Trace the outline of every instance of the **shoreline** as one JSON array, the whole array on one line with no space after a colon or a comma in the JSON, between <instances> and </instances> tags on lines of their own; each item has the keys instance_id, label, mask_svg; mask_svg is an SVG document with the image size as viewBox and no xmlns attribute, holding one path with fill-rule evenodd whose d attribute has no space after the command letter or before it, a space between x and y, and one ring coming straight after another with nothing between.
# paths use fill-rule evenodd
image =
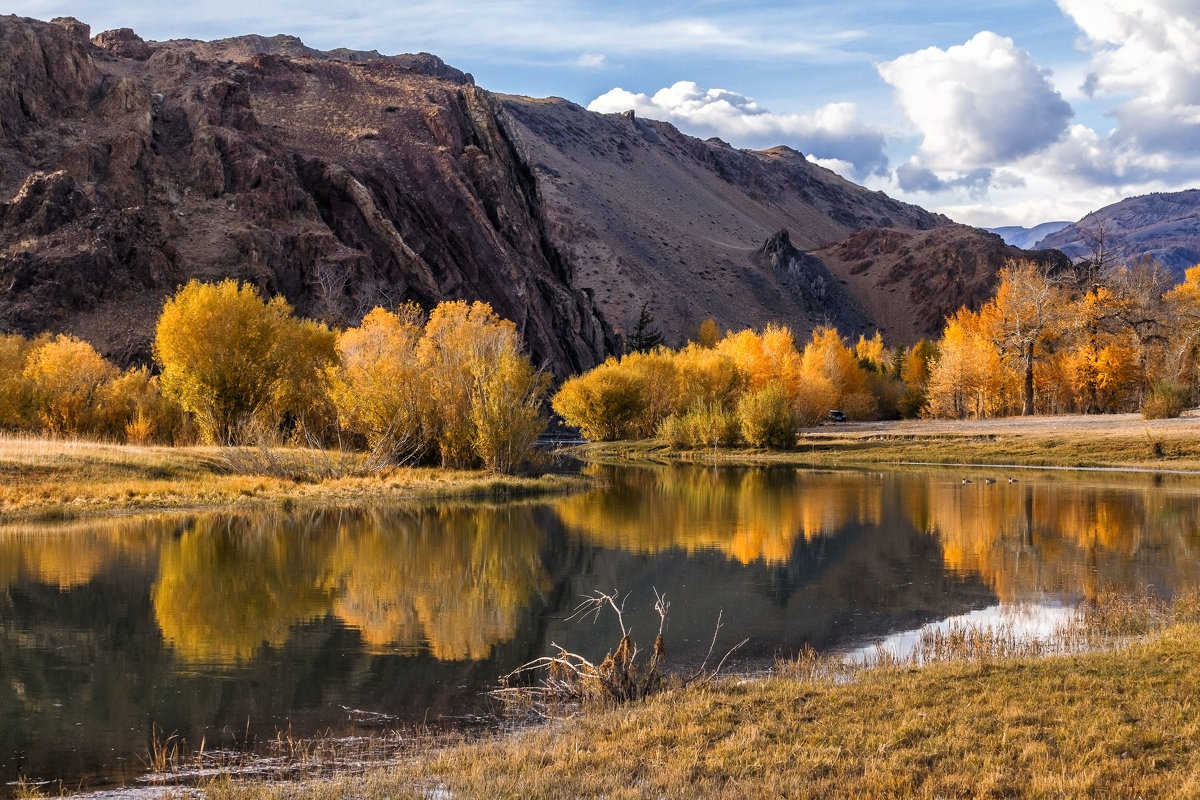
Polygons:
<instances>
[{"instance_id":1,"label":"shoreline","mask_svg":"<svg viewBox=\"0 0 1200 800\"><path fill-rule=\"evenodd\" d=\"M295 448L142 447L50 438L12 436L0 438L0 522L47 521L142 513L298 507L316 505L358 506L373 503L503 500L574 492L595 486L595 480L569 471L548 469L531 476L505 476L478 470L450 470L428 467L399 467L371 475L354 474L353 455ZM801 431L797 448L781 452L745 449L673 451L657 440L575 444L550 451L545 458L566 457L599 464L690 463L724 466L788 466L818 468L911 467L919 468L1026 469L1200 476L1200 409L1173 420L1145 420L1135 414L1096 416L1026 417L958 421L912 420L835 424Z\"/></svg>"},{"instance_id":2,"label":"shoreline","mask_svg":"<svg viewBox=\"0 0 1200 800\"><path fill-rule=\"evenodd\" d=\"M211 447L145 447L33 437L0 437L0 523L52 522L147 513L269 509L288 511L314 506L359 507L369 505L455 501L468 502L500 501L581 491L596 485L591 478L548 469L540 474L521 476L500 475L480 470L452 470L422 467L399 467L373 474L353 474L352 466L331 464L332 454L296 448L281 448L265 452L251 448L227 449ZM336 454L337 459L353 459L353 454Z\"/></svg>"},{"instance_id":3,"label":"shoreline","mask_svg":"<svg viewBox=\"0 0 1200 800\"><path fill-rule=\"evenodd\" d=\"M796 448L780 451L746 449L675 451L656 440L592 443L571 448L580 459L602 463L688 462L724 465L775 465L824 468L881 466L1009 468L1200 474L1200 410L1192 410L1177 419L1145 420L1139 414L1014 417L979 420L909 420L829 424L801 431Z\"/></svg>"}]
</instances>

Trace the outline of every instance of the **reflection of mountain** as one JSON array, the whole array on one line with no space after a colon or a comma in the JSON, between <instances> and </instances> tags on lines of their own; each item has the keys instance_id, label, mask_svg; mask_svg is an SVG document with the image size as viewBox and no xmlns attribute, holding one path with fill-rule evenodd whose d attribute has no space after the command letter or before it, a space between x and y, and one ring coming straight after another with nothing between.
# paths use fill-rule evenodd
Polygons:
<instances>
[{"instance_id":1,"label":"reflection of mountain","mask_svg":"<svg viewBox=\"0 0 1200 800\"><path fill-rule=\"evenodd\" d=\"M1193 489L1159 481L1131 487L1131 478L1123 475L1122 484L1025 482L990 485L929 481L924 499L917 491L908 494L909 514L916 528L936 533L943 543L947 565L959 572L977 574L1005 601L1018 602L1051 594L1066 597L1093 597L1103 588L1135 594L1150 586L1167 592L1194 581L1192 566L1200 554L1200 532L1196 528L1197 502Z\"/></svg>"},{"instance_id":2,"label":"reflection of mountain","mask_svg":"<svg viewBox=\"0 0 1200 800\"><path fill-rule=\"evenodd\" d=\"M666 467L610 471L608 490L537 504L425 509L108 520L92 525L0 530L0 753L19 754L0 764L0 778L129 774L145 751L151 724L213 747L251 736L358 730L346 709L377 711L419 723L478 709L477 693L506 671L548 652L551 641L598 659L618 640L612 618L602 615L597 623L567 619L579 596L600 589L629 593L626 620L643 647L658 622L650 608L656 588L673 603L667 631L668 664L681 667L704 657L720 610L725 613L718 651L750 635L749 657L794 652L806 643L827 647L1003 600L1084 596L1101 587L1140 593L1149 583L1164 592L1195 583L1200 566L1200 495L1192 478L1044 478L1024 473L1020 484L966 485L944 475Z\"/></svg>"}]
</instances>

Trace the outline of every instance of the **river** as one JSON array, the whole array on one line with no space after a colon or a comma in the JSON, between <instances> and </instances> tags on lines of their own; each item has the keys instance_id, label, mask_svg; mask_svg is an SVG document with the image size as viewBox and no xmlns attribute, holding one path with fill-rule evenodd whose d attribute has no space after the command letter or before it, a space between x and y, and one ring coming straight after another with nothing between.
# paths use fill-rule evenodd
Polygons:
<instances>
[{"instance_id":1,"label":"river","mask_svg":"<svg viewBox=\"0 0 1200 800\"><path fill-rule=\"evenodd\" d=\"M603 488L563 497L513 503L284 512L170 514L0 528L0 777L74 788L137 783L156 748L254 751L275 739L379 734L410 727L488 724L495 707L484 694L499 676L559 645L598 661L620 638L616 616L571 617L584 594L618 592L634 639L648 649L659 624L653 608L656 590L671 602L666 635L668 665L694 670L713 644L717 657L746 637L728 669L761 670L809 645L821 650L848 650L962 614L969 619L1020 618L1036 632L1078 603L1106 592L1170 596L1200 579L1200 479L1175 475L959 470L814 471L805 469L656 466L593 469Z\"/></svg>"}]
</instances>

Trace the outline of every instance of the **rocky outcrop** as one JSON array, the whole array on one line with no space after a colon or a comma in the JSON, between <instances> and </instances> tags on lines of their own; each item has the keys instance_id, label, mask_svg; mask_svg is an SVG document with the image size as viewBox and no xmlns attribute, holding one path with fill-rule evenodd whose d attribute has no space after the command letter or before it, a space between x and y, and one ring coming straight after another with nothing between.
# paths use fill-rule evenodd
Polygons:
<instances>
[{"instance_id":1,"label":"rocky outcrop","mask_svg":"<svg viewBox=\"0 0 1200 800\"><path fill-rule=\"evenodd\" d=\"M772 235L755 254L755 260L760 266L780 276L783 284L793 292L798 306L815 319L824 314L824 324L830 324L845 332L865 332L873 324L863 312L859 304L842 283L837 280L821 260L791 244L789 230L781 229Z\"/></svg>"},{"instance_id":2,"label":"rocky outcrop","mask_svg":"<svg viewBox=\"0 0 1200 800\"><path fill-rule=\"evenodd\" d=\"M1069 268L1069 261L1058 251L1026 251L1006 244L999 235L960 225L950 225L927 231L880 228L863 229L841 241L814 250L812 254L845 283L856 298L862 298L865 313L890 340L906 342L940 336L946 317L964 306L976 309L993 294L999 269L1010 259L1031 259L1047 265L1052 272Z\"/></svg>"},{"instance_id":3,"label":"rocky outcrop","mask_svg":"<svg viewBox=\"0 0 1200 800\"><path fill-rule=\"evenodd\" d=\"M349 325L374 305L414 300L428 306L448 298L483 299L516 323L536 359L562 375L592 366L617 344L586 290L569 283L569 266L545 235L534 182L498 117L504 112L464 74L429 56L382 58L313 52L289 38L244 37L224 43L145 42L130 31L107 31L90 40L86 25L0 19L0 65L5 144L0 150L3 248L0 255L0 328L30 334L46 329L74 331L122 360L145 360L161 301L186 279L232 277L284 296L302 313ZM238 63L226 56L253 53Z\"/></svg>"}]
</instances>

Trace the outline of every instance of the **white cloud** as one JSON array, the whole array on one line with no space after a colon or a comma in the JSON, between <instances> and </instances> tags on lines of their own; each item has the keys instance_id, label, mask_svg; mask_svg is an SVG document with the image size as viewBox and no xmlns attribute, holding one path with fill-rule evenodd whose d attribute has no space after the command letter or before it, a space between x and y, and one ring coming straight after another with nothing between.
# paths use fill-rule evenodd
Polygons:
<instances>
[{"instance_id":1,"label":"white cloud","mask_svg":"<svg viewBox=\"0 0 1200 800\"><path fill-rule=\"evenodd\" d=\"M964 44L943 50L932 47L877 65L881 77L895 88L899 104L923 137L920 150L926 168L961 171L992 167L1011 162L1049 146L1063 135L1073 110L1051 83L1047 73L1036 65L1027 52L1016 47L1011 39L984 31Z\"/></svg>"},{"instance_id":2,"label":"white cloud","mask_svg":"<svg viewBox=\"0 0 1200 800\"><path fill-rule=\"evenodd\" d=\"M1058 0L1059 7L1076 22L1087 38L1085 44L1091 53L1090 71L1084 88L1094 96L1110 97L1119 102L1112 113L1119 123L1112 144L1143 152L1175 153L1195 157L1200 136L1200 11L1195 0Z\"/></svg>"},{"instance_id":3,"label":"white cloud","mask_svg":"<svg viewBox=\"0 0 1200 800\"><path fill-rule=\"evenodd\" d=\"M855 172L855 165L849 162L839 159L832 158L828 159L811 156L806 156L808 161L831 171L842 177L850 178L854 176Z\"/></svg>"},{"instance_id":4,"label":"white cloud","mask_svg":"<svg viewBox=\"0 0 1200 800\"><path fill-rule=\"evenodd\" d=\"M580 67L592 69L599 69L607 66L607 60L605 54L591 53L586 53L579 56L576 60L576 65Z\"/></svg>"},{"instance_id":5,"label":"white cloud","mask_svg":"<svg viewBox=\"0 0 1200 800\"><path fill-rule=\"evenodd\" d=\"M725 89L704 89L690 81L680 81L651 95L615 88L595 99L586 107L605 114L634 110L638 115L673 123L688 133L701 136L718 136L740 145L762 147L788 143L819 160L833 160L852 166L852 174L857 177L880 173L887 168L883 131L861 122L854 103L835 103L826 105L809 114L777 114L761 107L751 98Z\"/></svg>"}]
</instances>

